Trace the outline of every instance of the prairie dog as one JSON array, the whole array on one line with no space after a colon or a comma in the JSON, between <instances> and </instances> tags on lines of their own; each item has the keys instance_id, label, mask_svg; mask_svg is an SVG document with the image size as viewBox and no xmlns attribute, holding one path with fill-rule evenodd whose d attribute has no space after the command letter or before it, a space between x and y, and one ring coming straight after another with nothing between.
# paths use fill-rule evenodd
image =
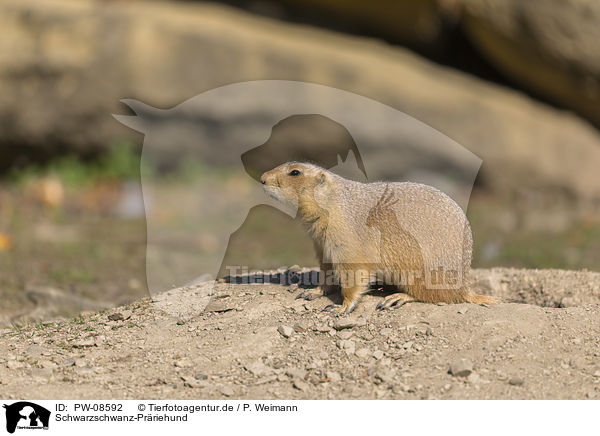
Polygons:
<instances>
[{"instance_id":1,"label":"prairie dog","mask_svg":"<svg viewBox=\"0 0 600 436\"><path fill-rule=\"evenodd\" d=\"M362 183L348 180L315 165L290 161L264 173L260 179L266 193L284 204L296 208L305 228L313 240L323 276L329 277L332 270L342 289L343 304L327 306L335 312L348 313L354 309L361 295L369 289L369 284L376 279L404 290L386 297L376 308L383 309L413 301L459 303L464 302L489 304L498 301L495 297L478 295L467 289L466 280L470 270L472 250L472 236L469 223L462 209L447 195L430 186L414 183ZM332 283L328 282L320 288L323 294L330 292Z\"/></svg>"}]
</instances>

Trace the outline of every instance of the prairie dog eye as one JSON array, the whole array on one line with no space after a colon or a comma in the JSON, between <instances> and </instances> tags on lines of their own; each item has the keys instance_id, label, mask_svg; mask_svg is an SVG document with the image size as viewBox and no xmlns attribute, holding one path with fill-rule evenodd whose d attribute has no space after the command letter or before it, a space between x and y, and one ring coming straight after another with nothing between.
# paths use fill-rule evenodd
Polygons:
<instances>
[{"instance_id":1,"label":"prairie dog eye","mask_svg":"<svg viewBox=\"0 0 600 436\"><path fill-rule=\"evenodd\" d=\"M293 170L287 175L292 176L297 176L301 175L301 172L299 170L295 169Z\"/></svg>"}]
</instances>

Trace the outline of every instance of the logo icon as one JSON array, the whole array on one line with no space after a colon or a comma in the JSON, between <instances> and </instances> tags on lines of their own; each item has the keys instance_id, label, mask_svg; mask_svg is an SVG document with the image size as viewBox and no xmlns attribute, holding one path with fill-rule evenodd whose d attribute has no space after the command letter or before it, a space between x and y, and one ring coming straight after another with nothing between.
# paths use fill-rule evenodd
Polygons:
<instances>
[{"instance_id":1,"label":"logo icon","mask_svg":"<svg viewBox=\"0 0 600 436\"><path fill-rule=\"evenodd\" d=\"M10 405L2 405L6 410L6 428L9 433L14 433L16 429L48 429L51 412L45 408L34 403L22 401L24 402L17 402Z\"/></svg>"}]
</instances>

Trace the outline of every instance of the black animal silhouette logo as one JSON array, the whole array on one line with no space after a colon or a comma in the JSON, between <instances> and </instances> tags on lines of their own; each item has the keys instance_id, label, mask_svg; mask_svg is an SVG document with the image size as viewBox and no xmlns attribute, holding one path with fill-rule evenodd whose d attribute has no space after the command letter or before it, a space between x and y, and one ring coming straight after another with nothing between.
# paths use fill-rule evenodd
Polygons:
<instances>
[{"instance_id":1,"label":"black animal silhouette logo","mask_svg":"<svg viewBox=\"0 0 600 436\"><path fill-rule=\"evenodd\" d=\"M17 428L32 429L48 429L51 412L45 408L34 403L24 401L2 406L6 409L6 428L9 433L14 433Z\"/></svg>"}]
</instances>

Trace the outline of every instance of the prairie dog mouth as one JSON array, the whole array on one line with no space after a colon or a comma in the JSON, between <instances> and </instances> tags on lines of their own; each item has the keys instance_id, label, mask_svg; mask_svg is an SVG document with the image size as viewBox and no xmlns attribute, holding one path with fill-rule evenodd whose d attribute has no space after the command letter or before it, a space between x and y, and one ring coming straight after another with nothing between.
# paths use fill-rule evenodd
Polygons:
<instances>
[{"instance_id":1,"label":"prairie dog mouth","mask_svg":"<svg viewBox=\"0 0 600 436\"><path fill-rule=\"evenodd\" d=\"M291 199L286 196L281 188L270 186L264 185L263 189L266 194L281 204L288 207L297 208L297 198Z\"/></svg>"},{"instance_id":2,"label":"prairie dog mouth","mask_svg":"<svg viewBox=\"0 0 600 436\"><path fill-rule=\"evenodd\" d=\"M285 198L280 188L278 188L270 186L264 186L263 189L266 194L270 197L280 202L285 203L286 203Z\"/></svg>"}]
</instances>

